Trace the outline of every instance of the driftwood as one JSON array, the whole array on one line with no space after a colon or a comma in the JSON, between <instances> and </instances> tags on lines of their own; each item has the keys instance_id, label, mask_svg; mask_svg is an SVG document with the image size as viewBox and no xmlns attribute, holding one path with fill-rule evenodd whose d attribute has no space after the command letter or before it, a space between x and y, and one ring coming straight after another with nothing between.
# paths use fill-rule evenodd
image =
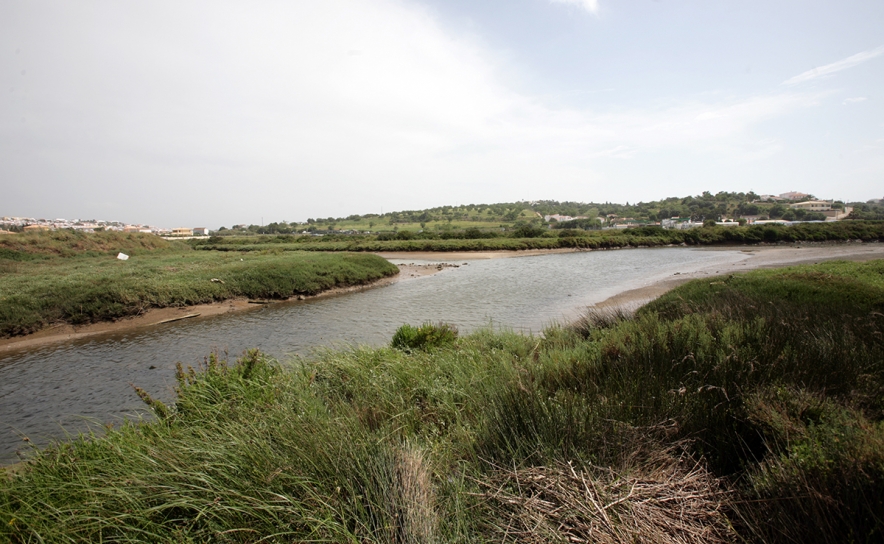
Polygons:
<instances>
[{"instance_id":1,"label":"driftwood","mask_svg":"<svg viewBox=\"0 0 884 544\"><path fill-rule=\"evenodd\" d=\"M197 317L201 315L200 313L193 313L195 314L190 314L182 316L172 318L160 321L154 324L163 324L182 320Z\"/></svg>"}]
</instances>

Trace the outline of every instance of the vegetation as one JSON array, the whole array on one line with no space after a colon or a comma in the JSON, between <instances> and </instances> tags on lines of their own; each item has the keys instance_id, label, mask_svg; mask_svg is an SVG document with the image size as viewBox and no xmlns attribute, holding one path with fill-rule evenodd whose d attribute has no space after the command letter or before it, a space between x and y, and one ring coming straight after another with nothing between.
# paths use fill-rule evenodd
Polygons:
<instances>
[{"instance_id":1,"label":"vegetation","mask_svg":"<svg viewBox=\"0 0 884 544\"><path fill-rule=\"evenodd\" d=\"M416 349L433 349L453 344L458 335L457 329L449 324L443 323L438 324L426 323L418 327L414 327L407 324L401 326L394 335L391 344L393 348L409 351Z\"/></svg>"},{"instance_id":2,"label":"vegetation","mask_svg":"<svg viewBox=\"0 0 884 544\"><path fill-rule=\"evenodd\" d=\"M511 231L517 228L519 223L546 224L545 217L554 215L574 217L578 219L559 223L554 218L549 221L552 227L594 229L617 223L650 224L674 217L699 222L729 218L736 220L741 216L755 216L765 219L783 219L789 221L803 221L824 220L824 214L798 209L790 209L789 202L762 201L754 192L720 192L713 194L708 191L696 196L674 197L648 202L605 203L561 202L551 200L490 204L475 204L437 207L424 210L409 210L376 214L352 215L345 217L310 218L301 223L281 221L263 225L236 225L231 228L222 227L214 234L222 236L237 236L267 234L295 234L305 232L329 234L342 233L390 232L395 234L402 230L430 232L440 235L474 229L487 233ZM882 219L876 215L862 216L857 213L852 219ZM844 209L845 203L841 201L832 201L832 209ZM871 204L854 203L849 205L861 207L875 206ZM814 200L813 194L803 200Z\"/></svg>"},{"instance_id":3,"label":"vegetation","mask_svg":"<svg viewBox=\"0 0 884 544\"><path fill-rule=\"evenodd\" d=\"M175 248L183 251L188 247L178 242L171 242L157 236L138 233L102 232L90 234L64 230L30 232L0 236L0 259L13 260L34 260L42 257L59 256L67 257L82 256L115 255L119 252L134 255L159 250L169 250Z\"/></svg>"},{"instance_id":4,"label":"vegetation","mask_svg":"<svg viewBox=\"0 0 884 544\"><path fill-rule=\"evenodd\" d=\"M599 249L629 247L655 247L671 245L700 245L851 241L884 241L884 222L856 221L806 223L787 226L774 224L724 227L714 225L686 230L664 229L658 226L649 226L612 230L595 230L587 231L571 229L556 230L542 229L526 224L509 233L472 237L468 229L459 236L452 235L445 237L430 232L416 233L401 230L396 236L374 235L326 236L322 237L281 235L261 237L216 237L191 241L193 248L220 251L260 251L271 247L285 251L475 251L570 248L587 249Z\"/></svg>"},{"instance_id":5,"label":"vegetation","mask_svg":"<svg viewBox=\"0 0 884 544\"><path fill-rule=\"evenodd\" d=\"M334 287L363 284L397 273L397 268L382 258L366 254L325 254L271 251L242 253L193 251L187 244L167 242L153 235L108 233L80 234L60 232L15 235L0 239L0 324L0 337L28 334L54 323L83 324L137 315L151 308L192 305L240 297L282 299L297 295L311 295ZM120 250L131 257L124 262L115 258Z\"/></svg>"},{"instance_id":6,"label":"vegetation","mask_svg":"<svg viewBox=\"0 0 884 544\"><path fill-rule=\"evenodd\" d=\"M848 218L854 220L875 220L879 221L884 220L884 202L880 201L873 202L855 205L853 210L850 214Z\"/></svg>"},{"instance_id":7,"label":"vegetation","mask_svg":"<svg viewBox=\"0 0 884 544\"><path fill-rule=\"evenodd\" d=\"M124 541L237 542L327 541L344 542L880 542L884 534L884 261L859 264L840 262L756 272L688 283L630 315L590 313L578 324L548 328L542 337L484 330L424 349L364 348L324 352L283 365L252 351L232 365L211 355L200 369L178 369L178 398L167 406L140 392L158 418L154 423L130 423L101 437L84 437L37 452L14 474L0 482L0 539L12 542Z\"/></svg>"}]
</instances>

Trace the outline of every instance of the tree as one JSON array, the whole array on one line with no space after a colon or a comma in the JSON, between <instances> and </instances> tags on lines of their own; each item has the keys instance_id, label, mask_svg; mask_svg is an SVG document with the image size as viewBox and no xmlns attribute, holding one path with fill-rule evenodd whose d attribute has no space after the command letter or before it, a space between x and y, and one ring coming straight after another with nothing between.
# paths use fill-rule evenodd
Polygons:
<instances>
[{"instance_id":1,"label":"tree","mask_svg":"<svg viewBox=\"0 0 884 544\"><path fill-rule=\"evenodd\" d=\"M772 220L774 219L782 217L786 211L786 208L780 204L776 204L769 209L768 214Z\"/></svg>"}]
</instances>

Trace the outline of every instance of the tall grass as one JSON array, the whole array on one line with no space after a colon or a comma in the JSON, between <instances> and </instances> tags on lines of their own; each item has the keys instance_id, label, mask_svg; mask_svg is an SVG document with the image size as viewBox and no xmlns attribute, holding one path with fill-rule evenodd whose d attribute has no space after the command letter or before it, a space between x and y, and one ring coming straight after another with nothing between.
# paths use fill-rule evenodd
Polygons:
<instances>
[{"instance_id":1,"label":"tall grass","mask_svg":"<svg viewBox=\"0 0 884 544\"><path fill-rule=\"evenodd\" d=\"M592 314L576 324L548 328L541 337L485 330L437 344L433 349L357 348L324 351L282 365L254 351L229 364L211 356L200 369L179 369L179 393L175 405L165 406L142 394L157 415L154 423L131 423L102 437L85 437L35 453L18 472L0 483L0 538L13 542L116 541L552 542L559 541L639 542L879 542L884 528L884 346L881 336L882 262L832 263L688 283L633 314Z\"/></svg>"}]
</instances>

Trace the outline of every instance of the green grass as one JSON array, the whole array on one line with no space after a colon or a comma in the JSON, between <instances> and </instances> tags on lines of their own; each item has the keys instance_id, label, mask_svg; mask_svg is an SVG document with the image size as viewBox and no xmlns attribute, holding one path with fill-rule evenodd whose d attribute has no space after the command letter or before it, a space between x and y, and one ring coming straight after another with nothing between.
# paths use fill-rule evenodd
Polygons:
<instances>
[{"instance_id":1,"label":"green grass","mask_svg":"<svg viewBox=\"0 0 884 544\"><path fill-rule=\"evenodd\" d=\"M323 254L300 252L196 252L186 245L162 245L158 248L124 247L131 255L127 261L116 260L117 249L98 251L95 244L87 245L78 252L72 252L70 244L60 253L44 249L56 240L43 240L43 244L34 244L35 252L0 248L0 288L0 337L31 333L54 323L82 324L116 319L139 314L151 308L182 306L213 302L238 297L281 299L300 294L311 295L334 287L364 284L397 273L397 268L385 260L369 254Z\"/></svg>"},{"instance_id":2,"label":"green grass","mask_svg":"<svg viewBox=\"0 0 884 544\"><path fill-rule=\"evenodd\" d=\"M160 250L165 250L185 247L181 242L169 241L151 234L111 232L85 233L66 230L53 230L4 235L0 239L0 259L13 259L24 254L50 256L70 256L106 254L115 254L122 252L133 255Z\"/></svg>"},{"instance_id":3,"label":"green grass","mask_svg":"<svg viewBox=\"0 0 884 544\"><path fill-rule=\"evenodd\" d=\"M884 536L884 317L884 261L857 264L841 262L763 271L687 283L631 315L590 313L579 323L548 328L541 337L486 330L436 343L431 349L359 348L325 351L283 365L254 351L229 364L210 356L201 369L180 369L177 401L166 407L142 393L157 415L157 422L128 424L101 437L84 437L39 451L0 485L0 538L10 542L135 541L230 542L553 542L573 539L607 542L879 542ZM416 337L412 327L398 336Z\"/></svg>"}]
</instances>

